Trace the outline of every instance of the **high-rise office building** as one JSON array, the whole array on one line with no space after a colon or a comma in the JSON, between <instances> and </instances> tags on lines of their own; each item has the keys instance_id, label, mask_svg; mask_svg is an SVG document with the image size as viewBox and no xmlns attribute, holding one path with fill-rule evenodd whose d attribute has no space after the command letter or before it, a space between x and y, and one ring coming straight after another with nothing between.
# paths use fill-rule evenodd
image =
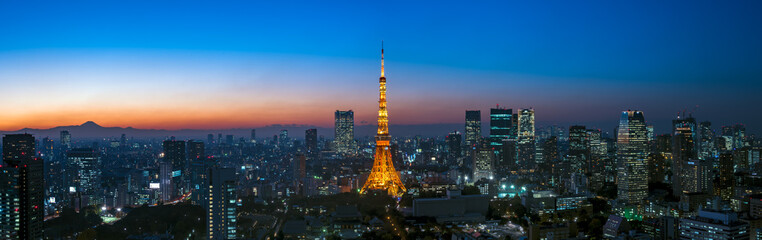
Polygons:
<instances>
[{"instance_id":1,"label":"high-rise office building","mask_svg":"<svg viewBox=\"0 0 762 240\"><path fill-rule=\"evenodd\" d=\"M250 142L252 142L252 143L256 142L256 129L252 129L251 132L250 138Z\"/></svg>"},{"instance_id":2,"label":"high-rise office building","mask_svg":"<svg viewBox=\"0 0 762 240\"><path fill-rule=\"evenodd\" d=\"M462 156L462 141L460 132L456 131L449 133L446 139L448 154L448 160L452 163L456 160Z\"/></svg>"},{"instance_id":3,"label":"high-rise office building","mask_svg":"<svg viewBox=\"0 0 762 240\"><path fill-rule=\"evenodd\" d=\"M518 125L517 130L517 160L521 166L527 167L533 165L535 156L535 114L534 110L530 108L530 109L520 109L517 116L517 121Z\"/></svg>"},{"instance_id":4,"label":"high-rise office building","mask_svg":"<svg viewBox=\"0 0 762 240\"><path fill-rule=\"evenodd\" d=\"M587 132L588 140L590 148L590 154L591 158L596 157L603 157L607 154L607 150L605 146L604 148L604 143L602 137L601 130L599 129L588 129Z\"/></svg>"},{"instance_id":5,"label":"high-rise office building","mask_svg":"<svg viewBox=\"0 0 762 240\"><path fill-rule=\"evenodd\" d=\"M234 135L226 135L225 138L226 136L225 144L229 146L235 145L234 144Z\"/></svg>"},{"instance_id":6,"label":"high-rise office building","mask_svg":"<svg viewBox=\"0 0 762 240\"><path fill-rule=\"evenodd\" d=\"M279 134L279 145L283 147L285 147L289 144L290 138L289 140L288 130L284 129L282 129Z\"/></svg>"},{"instance_id":7,"label":"high-rise office building","mask_svg":"<svg viewBox=\"0 0 762 240\"><path fill-rule=\"evenodd\" d=\"M176 195L175 192L176 187L175 181L178 181L173 179L173 167L171 162L167 161L160 161L159 164L159 191L161 196L161 200L165 202L169 201Z\"/></svg>"},{"instance_id":8,"label":"high-rise office building","mask_svg":"<svg viewBox=\"0 0 762 240\"><path fill-rule=\"evenodd\" d=\"M84 206L102 203L96 193L100 189L101 181L101 162L97 152L91 148L74 148L67 152L66 156L67 160L69 177L69 184L70 194L77 197L78 206Z\"/></svg>"},{"instance_id":9,"label":"high-rise office building","mask_svg":"<svg viewBox=\"0 0 762 240\"><path fill-rule=\"evenodd\" d=\"M305 132L305 144L308 152L312 153L316 153L317 149L318 138L317 137L317 129L307 129Z\"/></svg>"},{"instance_id":10,"label":"high-rise office building","mask_svg":"<svg viewBox=\"0 0 762 240\"><path fill-rule=\"evenodd\" d=\"M304 189L305 185L306 171L306 156L303 154L297 154L293 159L293 163L294 185L294 190L297 194L302 195L306 194Z\"/></svg>"},{"instance_id":11,"label":"high-rise office building","mask_svg":"<svg viewBox=\"0 0 762 240\"><path fill-rule=\"evenodd\" d=\"M496 151L501 151L499 146L502 146L504 141L510 138L512 135L511 131L512 127L512 119L513 115L511 109L500 108L498 105L498 107L490 109L490 131L489 140L490 146L494 147Z\"/></svg>"},{"instance_id":12,"label":"high-rise office building","mask_svg":"<svg viewBox=\"0 0 762 240\"><path fill-rule=\"evenodd\" d=\"M684 192L683 187L682 178L685 173L683 172L682 167L686 165L686 162L693 159L697 159L697 149L695 145L697 139L696 122L694 118L690 117L687 118L679 117L673 121L672 159L673 158L672 168L673 176L673 190L675 195L679 195L680 193Z\"/></svg>"},{"instance_id":13,"label":"high-rise office building","mask_svg":"<svg viewBox=\"0 0 762 240\"><path fill-rule=\"evenodd\" d=\"M716 158L718 154L716 146L716 141L714 132L711 128L711 122L705 121L699 123L699 140L698 147L699 145L698 159L711 159Z\"/></svg>"},{"instance_id":14,"label":"high-rise office building","mask_svg":"<svg viewBox=\"0 0 762 240\"><path fill-rule=\"evenodd\" d=\"M516 139L515 134L511 133L512 129L513 118L512 109L506 109L498 106L495 108L490 109L490 114L489 147L493 149L497 160L495 164L497 169L499 169L501 174L505 173L512 164L509 163L509 157L504 154L505 145L508 140Z\"/></svg>"},{"instance_id":15,"label":"high-rise office building","mask_svg":"<svg viewBox=\"0 0 762 240\"><path fill-rule=\"evenodd\" d=\"M622 112L617 134L617 169L618 197L621 202L629 206L638 205L647 197L648 191L648 187L647 183L648 179L646 164L647 140L647 132L643 113L639 111L632 111L628 110Z\"/></svg>"},{"instance_id":16,"label":"high-rise office building","mask_svg":"<svg viewBox=\"0 0 762 240\"><path fill-rule=\"evenodd\" d=\"M530 108L531 109L521 109L518 113L518 139L530 139L534 140L535 134L535 113L534 109Z\"/></svg>"},{"instance_id":17,"label":"high-rise office building","mask_svg":"<svg viewBox=\"0 0 762 240\"><path fill-rule=\"evenodd\" d=\"M700 192L705 193L712 193L713 189L712 182L714 179L712 172L713 168L712 163L708 160L691 159L687 161L683 162L681 180L682 188L683 192L690 193L696 193Z\"/></svg>"},{"instance_id":18,"label":"high-rise office building","mask_svg":"<svg viewBox=\"0 0 762 240\"><path fill-rule=\"evenodd\" d=\"M7 239L43 239L44 204L43 160L35 157L35 138L29 134L10 134L3 137L3 153L2 158L4 163L0 167L0 237Z\"/></svg>"},{"instance_id":19,"label":"high-rise office building","mask_svg":"<svg viewBox=\"0 0 762 240\"><path fill-rule=\"evenodd\" d=\"M206 156L205 151L205 145L203 141L190 140L187 141L188 163L188 173L189 191L193 191L191 201L197 205L201 205L206 189L204 188L205 184L204 183L206 179L206 170L210 161Z\"/></svg>"},{"instance_id":20,"label":"high-rise office building","mask_svg":"<svg viewBox=\"0 0 762 240\"><path fill-rule=\"evenodd\" d=\"M544 150L543 156L544 160L542 161L546 164L546 168L553 164L557 162L559 160L558 145L558 138L555 136L551 136L544 141L543 145L543 152Z\"/></svg>"},{"instance_id":21,"label":"high-rise office building","mask_svg":"<svg viewBox=\"0 0 762 240\"><path fill-rule=\"evenodd\" d=\"M67 150L71 148L71 134L66 130L60 132L60 142L63 150Z\"/></svg>"},{"instance_id":22,"label":"high-rise office building","mask_svg":"<svg viewBox=\"0 0 762 240\"><path fill-rule=\"evenodd\" d=\"M345 111L341 111L337 110L335 113L335 135L334 139L335 143L335 149L337 153L344 154L355 154L354 143L354 112L351 110Z\"/></svg>"},{"instance_id":23,"label":"high-rise office building","mask_svg":"<svg viewBox=\"0 0 762 240\"><path fill-rule=\"evenodd\" d=\"M475 182L481 179L493 179L494 175L494 170L495 154L493 150L489 147L483 146L476 149L473 158L473 181Z\"/></svg>"},{"instance_id":24,"label":"high-rise office building","mask_svg":"<svg viewBox=\"0 0 762 240\"><path fill-rule=\"evenodd\" d=\"M190 162L197 160L203 159L206 157L205 152L205 146L204 142L195 140L188 140L187 143L188 158Z\"/></svg>"},{"instance_id":25,"label":"high-rise office building","mask_svg":"<svg viewBox=\"0 0 762 240\"><path fill-rule=\"evenodd\" d=\"M210 167L208 171L207 191L205 200L203 206L205 210L208 229L207 234L207 239L236 239L236 223L237 193L236 191L237 181L235 170L231 168Z\"/></svg>"},{"instance_id":26,"label":"high-rise office building","mask_svg":"<svg viewBox=\"0 0 762 240\"><path fill-rule=\"evenodd\" d=\"M657 183L664 182L666 174L668 164L667 164L670 159L667 158L668 155L660 152L653 152L648 155L648 161L647 170L649 175L648 177L649 183Z\"/></svg>"},{"instance_id":27,"label":"high-rise office building","mask_svg":"<svg viewBox=\"0 0 762 240\"><path fill-rule=\"evenodd\" d=\"M210 145L208 146L213 146L214 142L214 134L208 134L207 137L207 142L206 144Z\"/></svg>"},{"instance_id":28,"label":"high-rise office building","mask_svg":"<svg viewBox=\"0 0 762 240\"><path fill-rule=\"evenodd\" d=\"M736 124L729 126L722 126L722 134L723 138L727 139L727 143L730 147L726 150L731 150L741 148L747 145L746 140L746 130L744 124Z\"/></svg>"},{"instance_id":29,"label":"high-rise office building","mask_svg":"<svg viewBox=\"0 0 762 240\"><path fill-rule=\"evenodd\" d=\"M167 140L163 142L164 157L163 161L172 164L171 172L173 187L174 188L169 197L172 198L183 194L189 190L186 186L186 180L189 180L188 175L188 165L186 155L186 144L184 141L172 140Z\"/></svg>"},{"instance_id":30,"label":"high-rise office building","mask_svg":"<svg viewBox=\"0 0 762 240\"><path fill-rule=\"evenodd\" d=\"M470 152L473 148L479 144L481 137L481 114L479 110L466 110L465 123L465 143L468 148L466 152Z\"/></svg>"},{"instance_id":31,"label":"high-rise office building","mask_svg":"<svg viewBox=\"0 0 762 240\"><path fill-rule=\"evenodd\" d=\"M736 179L734 175L734 166L733 157L732 153L728 152L724 152L719 155L719 159L718 180L714 190L716 195L720 196L724 200L729 200L733 197L735 186Z\"/></svg>"},{"instance_id":32,"label":"high-rise office building","mask_svg":"<svg viewBox=\"0 0 762 240\"><path fill-rule=\"evenodd\" d=\"M569 148L567 158L572 168L572 172L583 173L588 173L589 169L588 162L590 158L590 145L588 137L588 133L586 127L584 126L575 125L570 127L569 132Z\"/></svg>"}]
</instances>

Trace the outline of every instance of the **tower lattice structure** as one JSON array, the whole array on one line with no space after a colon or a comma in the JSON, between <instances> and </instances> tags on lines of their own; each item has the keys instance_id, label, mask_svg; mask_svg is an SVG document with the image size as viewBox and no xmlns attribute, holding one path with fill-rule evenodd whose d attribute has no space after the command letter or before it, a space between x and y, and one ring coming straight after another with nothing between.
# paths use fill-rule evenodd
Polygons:
<instances>
[{"instance_id":1,"label":"tower lattice structure","mask_svg":"<svg viewBox=\"0 0 762 240\"><path fill-rule=\"evenodd\" d=\"M382 45L381 74L379 81L380 85L379 109L378 114L378 127L376 139L376 147L374 159L374 165L368 178L361 190L360 193L365 193L369 190L386 190L389 195L396 196L400 196L405 193L406 189L402 183L398 174L393 165L390 148L390 138L388 127L388 117L386 97L386 80L384 72L384 51Z\"/></svg>"}]
</instances>

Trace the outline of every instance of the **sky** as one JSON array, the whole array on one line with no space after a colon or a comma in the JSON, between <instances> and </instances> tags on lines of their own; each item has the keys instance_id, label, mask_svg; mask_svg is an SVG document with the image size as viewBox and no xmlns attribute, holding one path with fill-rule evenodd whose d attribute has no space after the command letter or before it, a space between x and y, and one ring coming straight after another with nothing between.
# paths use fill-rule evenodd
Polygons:
<instances>
[{"instance_id":1,"label":"sky","mask_svg":"<svg viewBox=\"0 0 762 240\"><path fill-rule=\"evenodd\" d=\"M561 125L580 124L607 129L615 127L621 110L643 110L646 120L661 133L670 132L670 122L681 111L691 112L700 121L712 121L715 127L744 122L749 132L762 132L762 114L759 95L762 84L762 1L505 1L468 3L461 1L265 1L261 2L141 1L0 1L0 130L77 125L90 120L104 126L162 129L217 129L255 127L276 124L305 124L331 128L334 110L355 110L356 124L376 124L381 41L384 40L389 113L391 124L463 123L465 109L481 109L485 121L490 107L535 108L538 125Z\"/></svg>"}]
</instances>

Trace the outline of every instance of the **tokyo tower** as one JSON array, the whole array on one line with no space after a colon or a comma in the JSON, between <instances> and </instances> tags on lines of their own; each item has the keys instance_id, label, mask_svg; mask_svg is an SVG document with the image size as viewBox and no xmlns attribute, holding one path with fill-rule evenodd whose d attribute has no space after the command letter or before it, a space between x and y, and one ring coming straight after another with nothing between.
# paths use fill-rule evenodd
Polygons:
<instances>
[{"instance_id":1,"label":"tokyo tower","mask_svg":"<svg viewBox=\"0 0 762 240\"><path fill-rule=\"evenodd\" d=\"M398 174L393 166L390 148L390 138L388 127L388 117L386 97L386 79L384 73L384 51L382 42L381 71L381 75L379 80L380 86L379 108L378 115L378 127L376 139L376 147L373 168L368 178L360 192L363 194L370 190L386 190L389 195L396 196L400 196L405 193L406 189L403 185Z\"/></svg>"}]
</instances>

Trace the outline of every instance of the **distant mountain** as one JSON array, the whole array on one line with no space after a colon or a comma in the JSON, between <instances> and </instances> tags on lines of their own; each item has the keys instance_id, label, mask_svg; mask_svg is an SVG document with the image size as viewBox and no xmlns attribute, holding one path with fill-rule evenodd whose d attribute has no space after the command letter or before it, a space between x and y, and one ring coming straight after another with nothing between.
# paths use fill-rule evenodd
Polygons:
<instances>
[{"instance_id":1,"label":"distant mountain","mask_svg":"<svg viewBox=\"0 0 762 240\"><path fill-rule=\"evenodd\" d=\"M328 139L332 139L334 135L334 129L307 125L283 125L279 124L247 129L241 128L212 130L206 129L188 129L174 130L152 129L140 129L129 127L103 127L92 121L88 121L80 125L62 126L46 129L38 129L26 128L15 131L0 131L0 134L25 133L33 134L40 139L46 137L58 140L61 131L69 131L73 138L85 139L106 138L119 138L123 133L129 138L165 138L173 136L179 139L191 139L206 140L208 134L213 134L216 139L218 134L227 135L234 135L236 139L243 137L247 139L250 137L251 129L256 129L256 138L266 138L279 134L282 129L288 130L289 136L294 139L303 139L306 129L316 128L319 136L323 136ZM390 125L391 136L414 136L418 135L427 137L444 136L453 130L463 131L463 124L423 124L419 125ZM377 125L360 125L355 127L355 137L360 138L374 136L377 129Z\"/></svg>"}]
</instances>

